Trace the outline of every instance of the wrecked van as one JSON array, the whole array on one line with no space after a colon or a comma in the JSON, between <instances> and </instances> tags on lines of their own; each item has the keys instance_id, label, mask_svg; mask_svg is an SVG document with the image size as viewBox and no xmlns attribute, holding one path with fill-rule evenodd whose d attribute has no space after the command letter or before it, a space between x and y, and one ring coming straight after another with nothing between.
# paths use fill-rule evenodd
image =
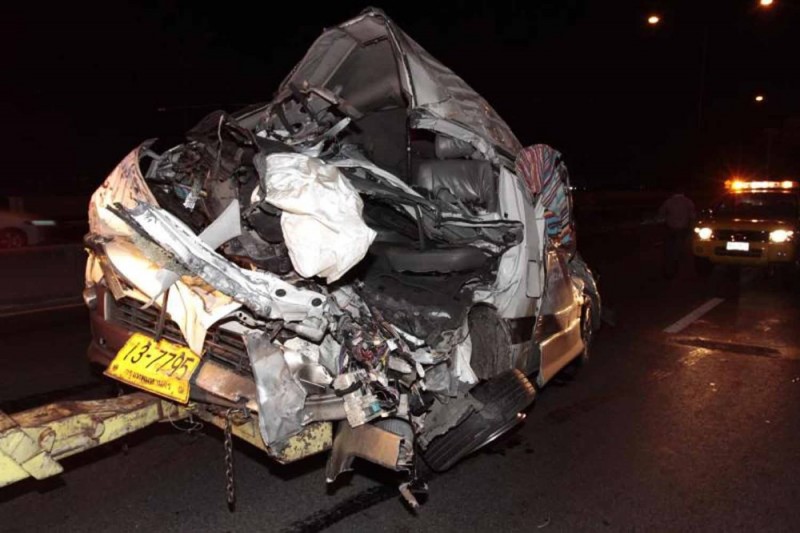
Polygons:
<instances>
[{"instance_id":1,"label":"wrecked van","mask_svg":"<svg viewBox=\"0 0 800 533\"><path fill-rule=\"evenodd\" d=\"M282 84L271 102L235 113L213 112L187 133L185 143L159 152L151 140L134 149L111 173L90 199L85 293L93 336L88 356L112 378L177 403L285 463L328 452L326 479L332 481L359 457L409 476L402 493L413 503L412 487L421 465L442 472L520 422L539 389L567 364L584 359L600 320L601 302L593 275L576 250L568 172L560 153L543 144L525 148L486 101L376 9L323 32Z\"/></svg>"}]
</instances>

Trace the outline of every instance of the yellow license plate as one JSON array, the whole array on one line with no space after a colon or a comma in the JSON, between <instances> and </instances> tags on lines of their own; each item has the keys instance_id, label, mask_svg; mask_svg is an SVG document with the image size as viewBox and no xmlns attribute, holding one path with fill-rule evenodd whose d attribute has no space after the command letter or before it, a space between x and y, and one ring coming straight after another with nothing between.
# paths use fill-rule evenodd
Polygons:
<instances>
[{"instance_id":1,"label":"yellow license plate","mask_svg":"<svg viewBox=\"0 0 800 533\"><path fill-rule=\"evenodd\" d=\"M187 403L189 398L190 385L189 381L199 365L200 357L188 348L163 340L158 341L141 333L134 333L119 351L104 373L109 376L128 384L169 399Z\"/></svg>"}]
</instances>

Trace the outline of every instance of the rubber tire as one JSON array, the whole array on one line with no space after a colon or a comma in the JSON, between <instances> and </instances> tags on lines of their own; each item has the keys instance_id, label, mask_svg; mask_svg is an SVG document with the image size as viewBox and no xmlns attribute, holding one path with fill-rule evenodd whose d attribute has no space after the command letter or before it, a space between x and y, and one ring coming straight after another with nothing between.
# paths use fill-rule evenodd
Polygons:
<instances>
[{"instance_id":1,"label":"rubber tire","mask_svg":"<svg viewBox=\"0 0 800 533\"><path fill-rule=\"evenodd\" d=\"M520 422L517 414L527 408L533 401L535 396L527 394L518 382L519 377L509 377L510 371L489 381L477 385L471 393L476 399L485 405L484 409L473 413L457 426L432 441L424 451L420 450L422 458L430 470L438 473L448 470L465 457L477 451ZM492 434L491 441L484 440Z\"/></svg>"}]
</instances>

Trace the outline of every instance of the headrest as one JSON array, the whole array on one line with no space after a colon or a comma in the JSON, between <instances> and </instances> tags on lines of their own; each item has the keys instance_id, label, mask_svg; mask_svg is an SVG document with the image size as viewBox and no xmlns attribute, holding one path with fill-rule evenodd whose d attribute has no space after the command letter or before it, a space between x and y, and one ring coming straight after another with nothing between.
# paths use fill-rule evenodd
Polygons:
<instances>
[{"instance_id":1,"label":"headrest","mask_svg":"<svg viewBox=\"0 0 800 533\"><path fill-rule=\"evenodd\" d=\"M437 134L435 138L435 154L438 159L452 159L469 157L475 152L475 148L470 143L442 135Z\"/></svg>"},{"instance_id":2,"label":"headrest","mask_svg":"<svg viewBox=\"0 0 800 533\"><path fill-rule=\"evenodd\" d=\"M490 162L481 160L429 160L420 162L414 176L412 185L427 190L435 197L441 189L445 189L462 201L479 205L489 211L497 211L498 204L497 193L497 184Z\"/></svg>"}]
</instances>

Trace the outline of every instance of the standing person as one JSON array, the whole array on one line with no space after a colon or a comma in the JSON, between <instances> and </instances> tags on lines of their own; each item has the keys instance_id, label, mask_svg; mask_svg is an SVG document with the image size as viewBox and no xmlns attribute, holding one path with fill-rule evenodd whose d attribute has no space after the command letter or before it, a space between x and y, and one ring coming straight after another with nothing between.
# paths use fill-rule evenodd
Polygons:
<instances>
[{"instance_id":1,"label":"standing person","mask_svg":"<svg viewBox=\"0 0 800 533\"><path fill-rule=\"evenodd\" d=\"M673 193L661 206L658 213L659 219L663 221L666 231L664 246L664 256L663 273L666 279L671 279L676 275L694 224L696 215L694 202L684 194L681 187L676 187Z\"/></svg>"}]
</instances>

